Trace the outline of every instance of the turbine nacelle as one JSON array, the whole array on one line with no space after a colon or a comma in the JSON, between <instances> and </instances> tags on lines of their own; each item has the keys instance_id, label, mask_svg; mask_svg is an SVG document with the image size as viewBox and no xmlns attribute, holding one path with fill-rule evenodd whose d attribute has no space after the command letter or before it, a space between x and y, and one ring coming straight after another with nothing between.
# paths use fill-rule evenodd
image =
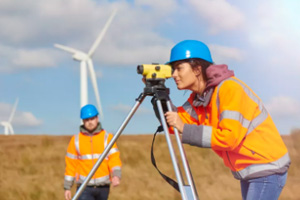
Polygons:
<instances>
[{"instance_id":1,"label":"turbine nacelle","mask_svg":"<svg viewBox=\"0 0 300 200\"><path fill-rule=\"evenodd\" d=\"M79 52L77 52L74 54L73 54L72 58L77 61L88 61L86 60L90 59L88 55L86 53L78 51Z\"/></svg>"}]
</instances>

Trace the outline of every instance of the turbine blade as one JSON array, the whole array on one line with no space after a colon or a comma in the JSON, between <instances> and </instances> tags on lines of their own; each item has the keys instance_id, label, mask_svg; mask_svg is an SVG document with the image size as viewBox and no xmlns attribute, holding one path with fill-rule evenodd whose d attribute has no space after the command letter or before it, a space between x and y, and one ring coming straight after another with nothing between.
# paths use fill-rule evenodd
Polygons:
<instances>
[{"instance_id":1,"label":"turbine blade","mask_svg":"<svg viewBox=\"0 0 300 200\"><path fill-rule=\"evenodd\" d=\"M91 55L93 55L95 51L105 34L113 19L115 15L117 10L115 9L106 23L103 29L92 46L88 53L88 56L91 57L93 56Z\"/></svg>"},{"instance_id":2,"label":"turbine blade","mask_svg":"<svg viewBox=\"0 0 300 200\"><path fill-rule=\"evenodd\" d=\"M78 52L80 51L73 48L58 44L54 44L55 47L70 53L74 54Z\"/></svg>"},{"instance_id":3,"label":"turbine blade","mask_svg":"<svg viewBox=\"0 0 300 200\"><path fill-rule=\"evenodd\" d=\"M98 106L101 119L103 119L103 112L100 99L100 96L97 83L96 74L94 70L93 64L91 59L88 59L88 65L90 73L92 83L94 90L95 95L97 102L97 104Z\"/></svg>"},{"instance_id":4,"label":"turbine blade","mask_svg":"<svg viewBox=\"0 0 300 200\"><path fill-rule=\"evenodd\" d=\"M14 105L10 116L8 122L10 123L12 120L14 116L18 102L18 98L17 98Z\"/></svg>"}]
</instances>

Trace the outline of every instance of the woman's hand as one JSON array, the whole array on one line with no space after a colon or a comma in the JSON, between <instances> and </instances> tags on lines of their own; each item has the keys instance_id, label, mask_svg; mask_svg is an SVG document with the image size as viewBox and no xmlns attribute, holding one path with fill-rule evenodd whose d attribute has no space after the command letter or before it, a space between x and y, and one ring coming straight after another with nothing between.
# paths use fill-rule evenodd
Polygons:
<instances>
[{"instance_id":1,"label":"woman's hand","mask_svg":"<svg viewBox=\"0 0 300 200\"><path fill-rule=\"evenodd\" d=\"M145 85L146 84L146 80L145 76L143 76L142 81Z\"/></svg>"},{"instance_id":2,"label":"woman's hand","mask_svg":"<svg viewBox=\"0 0 300 200\"><path fill-rule=\"evenodd\" d=\"M184 124L180 117L179 116L177 112L170 112L170 111L165 113L166 120L169 126L171 126L175 128L181 133L183 132Z\"/></svg>"}]
</instances>

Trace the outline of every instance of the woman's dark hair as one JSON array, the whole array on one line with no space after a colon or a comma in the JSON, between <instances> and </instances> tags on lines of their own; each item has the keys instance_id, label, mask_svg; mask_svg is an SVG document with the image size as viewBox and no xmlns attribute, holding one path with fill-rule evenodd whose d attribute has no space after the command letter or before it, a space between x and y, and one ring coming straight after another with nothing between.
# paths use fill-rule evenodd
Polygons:
<instances>
[{"instance_id":1,"label":"woman's dark hair","mask_svg":"<svg viewBox=\"0 0 300 200\"><path fill-rule=\"evenodd\" d=\"M186 59L178 61L176 61L172 63L171 62L172 67L182 63L187 62L191 65L192 69L196 69L199 66L201 66L201 68L204 80L207 80L206 70L209 66L213 64L213 63L207 61L199 58L189 58L191 59Z\"/></svg>"}]
</instances>

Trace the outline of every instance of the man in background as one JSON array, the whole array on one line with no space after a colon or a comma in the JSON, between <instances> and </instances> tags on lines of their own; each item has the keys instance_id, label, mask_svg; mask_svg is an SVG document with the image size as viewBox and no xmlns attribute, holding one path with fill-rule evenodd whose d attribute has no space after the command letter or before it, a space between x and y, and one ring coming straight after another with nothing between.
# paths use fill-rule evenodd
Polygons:
<instances>
[{"instance_id":1,"label":"man in background","mask_svg":"<svg viewBox=\"0 0 300 200\"><path fill-rule=\"evenodd\" d=\"M83 121L83 125L80 126L80 132L72 137L68 146L67 153L65 157L66 166L65 171L64 185L65 193L65 200L71 200L72 196L71 192L71 188L75 180L78 189L85 179L112 138L112 134L106 132L102 127L98 117L98 111L94 105L89 104L81 108L80 116ZM109 195L110 184L117 187L120 183L121 175L121 165L120 154L116 144L116 142L109 152L107 156L103 161L83 191L78 200L107 200Z\"/></svg>"}]
</instances>

